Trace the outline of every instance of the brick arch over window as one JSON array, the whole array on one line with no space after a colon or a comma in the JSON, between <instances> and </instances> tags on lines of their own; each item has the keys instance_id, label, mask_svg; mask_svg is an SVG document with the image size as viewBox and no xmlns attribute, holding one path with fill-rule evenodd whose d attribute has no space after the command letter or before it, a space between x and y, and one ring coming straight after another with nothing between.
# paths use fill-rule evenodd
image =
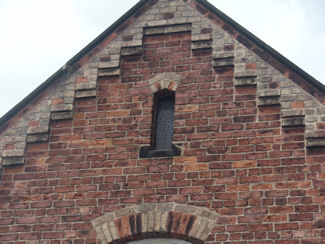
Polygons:
<instances>
[{"instance_id":1,"label":"brick arch over window","mask_svg":"<svg viewBox=\"0 0 325 244\"><path fill-rule=\"evenodd\" d=\"M175 92L180 83L183 78L182 76L176 73L168 72L163 72L165 73L160 73L155 76L149 80L148 81L150 87L153 93L154 93L162 89L167 89Z\"/></svg>"},{"instance_id":2,"label":"brick arch over window","mask_svg":"<svg viewBox=\"0 0 325 244\"><path fill-rule=\"evenodd\" d=\"M208 237L215 224L218 217L217 213L203 207L172 203L146 203L139 205L134 205L111 212L97 218L92 221L92 224L97 234L97 238L103 243L111 243L119 240L126 241L147 237L152 237L151 233L158 233L158 237L175 237L187 240L193 243L203 243Z\"/></svg>"}]
</instances>

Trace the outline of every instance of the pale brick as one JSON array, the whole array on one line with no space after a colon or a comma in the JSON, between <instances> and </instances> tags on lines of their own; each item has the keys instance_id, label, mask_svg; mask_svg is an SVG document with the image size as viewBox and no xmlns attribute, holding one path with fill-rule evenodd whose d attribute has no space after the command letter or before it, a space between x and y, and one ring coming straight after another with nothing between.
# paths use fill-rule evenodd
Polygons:
<instances>
[{"instance_id":1,"label":"pale brick","mask_svg":"<svg viewBox=\"0 0 325 244\"><path fill-rule=\"evenodd\" d=\"M90 89L86 90L77 90L75 94L75 98L83 98L92 97L96 97L97 93L98 92L94 89Z\"/></svg>"}]
</instances>

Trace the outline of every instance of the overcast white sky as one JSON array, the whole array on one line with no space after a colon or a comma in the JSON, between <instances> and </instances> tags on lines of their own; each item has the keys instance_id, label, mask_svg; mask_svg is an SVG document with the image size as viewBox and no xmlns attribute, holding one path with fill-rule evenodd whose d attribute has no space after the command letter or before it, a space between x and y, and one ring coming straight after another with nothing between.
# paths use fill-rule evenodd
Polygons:
<instances>
[{"instance_id":1,"label":"overcast white sky","mask_svg":"<svg viewBox=\"0 0 325 244\"><path fill-rule=\"evenodd\" d=\"M50 0L0 0L0 118L61 67L78 52L95 38L135 4L138 0ZM325 49L325 0L208 0L214 5L276 50L321 82L325 84L325 69L324 65Z\"/></svg>"}]
</instances>

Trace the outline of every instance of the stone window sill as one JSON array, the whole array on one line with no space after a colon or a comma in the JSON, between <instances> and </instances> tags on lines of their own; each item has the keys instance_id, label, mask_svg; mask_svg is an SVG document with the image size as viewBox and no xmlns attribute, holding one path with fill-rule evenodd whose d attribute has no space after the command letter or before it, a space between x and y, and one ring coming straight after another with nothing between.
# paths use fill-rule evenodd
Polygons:
<instances>
[{"instance_id":1,"label":"stone window sill","mask_svg":"<svg viewBox=\"0 0 325 244\"><path fill-rule=\"evenodd\" d=\"M173 144L171 149L161 150L151 150L150 146L144 146L140 148L140 158L146 158L163 157L169 157L178 156L182 153L181 152L180 148L179 148L174 145Z\"/></svg>"}]
</instances>

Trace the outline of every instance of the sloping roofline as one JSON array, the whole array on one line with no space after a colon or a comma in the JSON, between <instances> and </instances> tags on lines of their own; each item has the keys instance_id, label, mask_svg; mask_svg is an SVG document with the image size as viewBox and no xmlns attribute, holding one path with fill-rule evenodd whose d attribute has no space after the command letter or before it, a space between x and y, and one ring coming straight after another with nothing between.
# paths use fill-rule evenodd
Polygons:
<instances>
[{"instance_id":1,"label":"sloping roofline","mask_svg":"<svg viewBox=\"0 0 325 244\"><path fill-rule=\"evenodd\" d=\"M112 33L130 17L145 5L145 4L151 0L141 0L135 5L108 28L95 39L73 57L61 68L39 86L20 102L0 118L0 128L4 125L36 97L49 87L52 83L67 72L67 67L70 67L74 65L78 62L88 53L99 44L108 36ZM217 16L226 23L268 54L294 72L321 92L325 94L325 86L313 77L300 68L264 42L218 9L206 0L195 0Z\"/></svg>"}]
</instances>

